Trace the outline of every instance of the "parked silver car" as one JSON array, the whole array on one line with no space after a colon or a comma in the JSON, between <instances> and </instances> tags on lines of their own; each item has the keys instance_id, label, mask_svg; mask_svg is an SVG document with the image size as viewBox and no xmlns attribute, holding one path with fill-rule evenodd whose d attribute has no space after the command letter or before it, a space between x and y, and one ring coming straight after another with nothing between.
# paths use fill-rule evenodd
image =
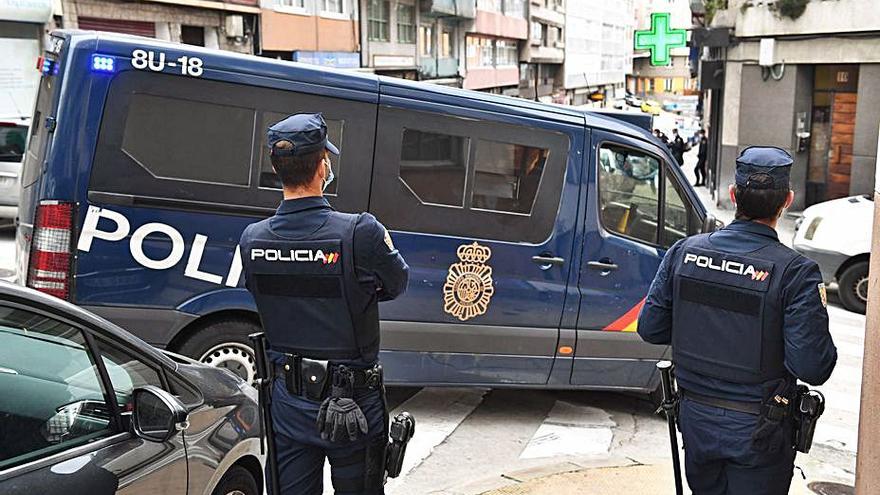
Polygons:
<instances>
[{"instance_id":1,"label":"parked silver car","mask_svg":"<svg viewBox=\"0 0 880 495\"><path fill-rule=\"evenodd\" d=\"M78 307L35 291L0 281L0 457L0 492L6 495L63 494L181 494L256 495L264 493L259 440L261 434L255 389L228 370L203 365L183 357L161 352L114 325Z\"/></svg>"},{"instance_id":2,"label":"parked silver car","mask_svg":"<svg viewBox=\"0 0 880 495\"><path fill-rule=\"evenodd\" d=\"M0 227L11 225L17 213L19 195L21 166L26 146L26 141L28 130L27 121L8 121L0 118Z\"/></svg>"}]
</instances>

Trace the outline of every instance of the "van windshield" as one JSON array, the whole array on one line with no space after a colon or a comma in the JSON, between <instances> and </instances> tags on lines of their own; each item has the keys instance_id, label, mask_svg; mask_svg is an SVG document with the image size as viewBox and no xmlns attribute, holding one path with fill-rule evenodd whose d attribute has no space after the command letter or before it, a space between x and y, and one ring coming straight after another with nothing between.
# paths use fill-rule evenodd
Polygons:
<instances>
[{"instance_id":1,"label":"van windshield","mask_svg":"<svg viewBox=\"0 0 880 495\"><path fill-rule=\"evenodd\" d=\"M50 75L44 75L41 79L37 98L31 125L33 129L25 151L22 175L22 186L27 187L36 182L42 172L42 163L45 158L48 130L44 124L45 118L52 114L52 106L57 85L56 76Z\"/></svg>"},{"instance_id":2,"label":"van windshield","mask_svg":"<svg viewBox=\"0 0 880 495\"><path fill-rule=\"evenodd\" d=\"M10 123L0 122L0 162L21 162L24 152L28 128L27 126Z\"/></svg>"}]
</instances>

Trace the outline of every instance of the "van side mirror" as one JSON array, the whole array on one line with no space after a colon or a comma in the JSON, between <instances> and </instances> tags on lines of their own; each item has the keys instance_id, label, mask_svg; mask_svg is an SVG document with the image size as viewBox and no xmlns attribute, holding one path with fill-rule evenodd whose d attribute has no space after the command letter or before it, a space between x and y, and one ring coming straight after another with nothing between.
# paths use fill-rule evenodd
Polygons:
<instances>
[{"instance_id":1,"label":"van side mirror","mask_svg":"<svg viewBox=\"0 0 880 495\"><path fill-rule=\"evenodd\" d=\"M135 433L138 437L154 442L163 442L167 441L180 431L187 429L189 425L188 420L188 414L183 404L175 397L169 393L155 386L145 386L134 390L133 395L133 425Z\"/></svg>"},{"instance_id":2,"label":"van side mirror","mask_svg":"<svg viewBox=\"0 0 880 495\"><path fill-rule=\"evenodd\" d=\"M701 233L710 233L720 229L725 225L721 222L712 214L707 214L703 222Z\"/></svg>"}]
</instances>

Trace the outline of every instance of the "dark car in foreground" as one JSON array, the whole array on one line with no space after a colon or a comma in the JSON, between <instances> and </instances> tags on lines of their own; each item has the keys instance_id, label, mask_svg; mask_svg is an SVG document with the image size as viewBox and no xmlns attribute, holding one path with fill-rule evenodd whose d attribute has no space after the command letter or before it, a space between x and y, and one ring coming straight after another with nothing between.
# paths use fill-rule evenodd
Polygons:
<instances>
[{"instance_id":1,"label":"dark car in foreground","mask_svg":"<svg viewBox=\"0 0 880 495\"><path fill-rule=\"evenodd\" d=\"M228 370L207 366L176 355L161 352L118 327L78 307L36 291L0 281L0 483L0 494L184 494L255 495L263 493L259 418L254 388Z\"/></svg>"}]
</instances>

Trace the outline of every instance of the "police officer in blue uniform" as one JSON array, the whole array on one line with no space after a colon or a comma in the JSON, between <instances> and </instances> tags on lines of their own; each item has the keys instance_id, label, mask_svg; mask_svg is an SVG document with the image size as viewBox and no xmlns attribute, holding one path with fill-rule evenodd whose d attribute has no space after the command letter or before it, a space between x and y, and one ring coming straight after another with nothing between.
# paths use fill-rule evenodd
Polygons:
<instances>
[{"instance_id":1,"label":"police officer in blue uniform","mask_svg":"<svg viewBox=\"0 0 880 495\"><path fill-rule=\"evenodd\" d=\"M274 216L246 227L240 241L246 285L255 298L268 344L268 356L274 367L271 413L275 434L280 490L283 495L321 495L325 456L330 462L335 494L383 494L385 451L388 441L388 420L378 356L379 344L378 301L397 298L407 287L408 266L395 248L386 229L370 213L346 214L334 211L322 194L334 177L329 156L340 152L327 138L327 127L321 114L295 114L268 128L268 143L272 166L282 180L284 199Z\"/></svg>"},{"instance_id":2,"label":"police officer in blue uniform","mask_svg":"<svg viewBox=\"0 0 880 495\"><path fill-rule=\"evenodd\" d=\"M684 441L686 478L694 495L721 494L777 495L789 492L796 452L792 446L793 392L797 379L815 386L827 381L836 363L837 353L829 331L824 284L817 264L780 243L774 227L782 213L794 201L788 180L793 159L783 150L770 147L748 147L736 161L735 185L730 186L731 199L736 205L736 220L717 232L690 237L676 243L665 255L639 317L638 332L642 339L653 344L672 345L681 397L678 423Z\"/></svg>"}]
</instances>

